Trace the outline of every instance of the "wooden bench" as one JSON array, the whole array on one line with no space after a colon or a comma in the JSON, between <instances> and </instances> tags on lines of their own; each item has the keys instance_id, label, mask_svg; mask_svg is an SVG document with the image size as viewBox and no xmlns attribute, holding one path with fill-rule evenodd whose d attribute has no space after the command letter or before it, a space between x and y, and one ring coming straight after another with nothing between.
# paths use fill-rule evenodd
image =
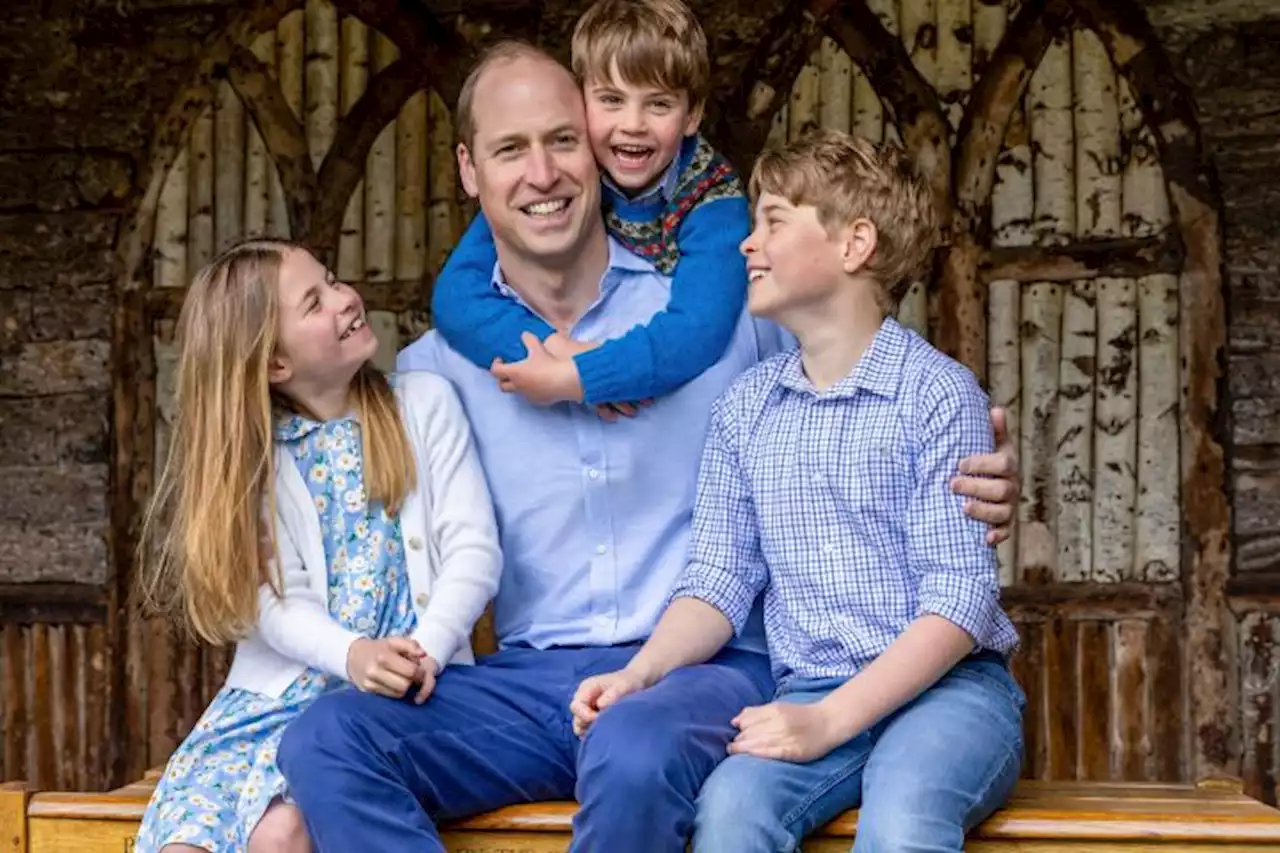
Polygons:
<instances>
[{"instance_id":1,"label":"wooden bench","mask_svg":"<svg viewBox=\"0 0 1280 853\"><path fill-rule=\"evenodd\" d=\"M1213 780L1199 785L1150 783L1028 782L1021 783L1012 802L971 833L968 851L1210 851L1280 851L1280 812L1243 795L1237 782ZM21 783L0 784L0 853L124 853L133 849L133 838L158 774L155 770L140 781L106 793L29 792ZM546 853L567 849L574 804L559 802L506 808L449 826L443 831L447 847L455 853ZM848 853L856 825L856 812L849 812L831 823L803 846L809 853Z\"/></svg>"}]
</instances>

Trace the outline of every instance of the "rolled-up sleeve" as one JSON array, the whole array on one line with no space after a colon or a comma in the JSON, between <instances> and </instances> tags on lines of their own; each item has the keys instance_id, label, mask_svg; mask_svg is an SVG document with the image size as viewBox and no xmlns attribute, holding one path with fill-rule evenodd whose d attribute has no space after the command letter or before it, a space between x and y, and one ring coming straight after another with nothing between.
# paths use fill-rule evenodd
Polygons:
<instances>
[{"instance_id":1,"label":"rolled-up sleeve","mask_svg":"<svg viewBox=\"0 0 1280 853\"><path fill-rule=\"evenodd\" d=\"M730 621L736 634L741 634L756 598L767 582L768 575L759 544L759 534L751 491L743 472L733 438L734 432L722 401L714 407L701 462L693 517L688 566L669 596L669 601L679 597L697 598L715 607Z\"/></svg>"},{"instance_id":2,"label":"rolled-up sleeve","mask_svg":"<svg viewBox=\"0 0 1280 853\"><path fill-rule=\"evenodd\" d=\"M950 483L962 459L971 455L991 453L994 445L986 395L968 371L956 365L939 371L922 387L916 419L919 440L916 464L916 484L908 514L908 544L910 565L918 580L918 615L937 614L966 631L980 647L998 648L1002 638L997 637L997 616L1000 606L995 549L986 542L987 524L964 514L964 496L952 493Z\"/></svg>"}]
</instances>

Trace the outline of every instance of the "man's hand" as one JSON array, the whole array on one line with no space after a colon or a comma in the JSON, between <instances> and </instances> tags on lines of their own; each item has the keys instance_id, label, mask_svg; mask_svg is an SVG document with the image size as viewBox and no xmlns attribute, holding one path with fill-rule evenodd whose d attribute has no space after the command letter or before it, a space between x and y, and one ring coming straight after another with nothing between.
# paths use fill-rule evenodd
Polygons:
<instances>
[{"instance_id":1,"label":"man's hand","mask_svg":"<svg viewBox=\"0 0 1280 853\"><path fill-rule=\"evenodd\" d=\"M426 653L415 640L405 637L390 637L379 639L361 638L352 643L348 652L347 669L349 679L358 689L394 698L402 698L419 673L420 662Z\"/></svg>"},{"instance_id":2,"label":"man's hand","mask_svg":"<svg viewBox=\"0 0 1280 853\"><path fill-rule=\"evenodd\" d=\"M760 757L799 763L809 762L822 757L844 742L839 733L829 706L822 702L806 705L776 701L765 705L746 708L731 722L740 732L728 745L729 754L748 754Z\"/></svg>"},{"instance_id":3,"label":"man's hand","mask_svg":"<svg viewBox=\"0 0 1280 853\"><path fill-rule=\"evenodd\" d=\"M531 333L526 332L520 337L529 353L524 360L510 364L495 358L490 371L498 380L500 389L508 393L519 393L535 405L548 405L565 401L581 402L583 391L576 367L571 357L563 358L553 355L544 344Z\"/></svg>"},{"instance_id":4,"label":"man's hand","mask_svg":"<svg viewBox=\"0 0 1280 853\"><path fill-rule=\"evenodd\" d=\"M951 479L952 491L970 498L963 507L967 514L992 526L987 536L988 545L996 545L1009 537L1020 495L1019 457L1007 430L1007 412L1001 408L994 408L991 412L996 444L995 453L970 456L960 461L959 468L962 475Z\"/></svg>"},{"instance_id":5,"label":"man's hand","mask_svg":"<svg viewBox=\"0 0 1280 853\"><path fill-rule=\"evenodd\" d=\"M597 415L607 423L615 423L622 417L635 417L641 409L647 407L653 403L653 399L646 399L633 403L613 403L597 404L596 409Z\"/></svg>"},{"instance_id":6,"label":"man's hand","mask_svg":"<svg viewBox=\"0 0 1280 853\"><path fill-rule=\"evenodd\" d=\"M414 681L422 682L414 699L415 704L421 704L427 700L434 690L437 679L437 666L435 660L429 655L424 653L419 662L419 669Z\"/></svg>"},{"instance_id":7,"label":"man's hand","mask_svg":"<svg viewBox=\"0 0 1280 853\"><path fill-rule=\"evenodd\" d=\"M640 676L626 669L587 678L580 684L570 704L570 709L573 715L573 730L576 736L582 737L601 712L625 696L643 689L647 686Z\"/></svg>"}]
</instances>

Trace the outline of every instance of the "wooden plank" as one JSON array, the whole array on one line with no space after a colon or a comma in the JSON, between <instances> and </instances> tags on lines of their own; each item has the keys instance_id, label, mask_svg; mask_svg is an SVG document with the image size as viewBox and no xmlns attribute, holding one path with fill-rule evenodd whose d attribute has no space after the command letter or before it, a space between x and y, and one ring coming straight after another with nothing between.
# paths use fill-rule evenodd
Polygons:
<instances>
[{"instance_id":1,"label":"wooden plank","mask_svg":"<svg viewBox=\"0 0 1280 853\"><path fill-rule=\"evenodd\" d=\"M1106 624L1096 621L1083 621L1077 624L1077 677L1079 685L1077 713L1080 731L1079 739L1078 778L1089 780L1102 780L1110 777L1110 743L1108 722L1112 704L1110 685L1111 653L1110 633Z\"/></svg>"},{"instance_id":2,"label":"wooden plank","mask_svg":"<svg viewBox=\"0 0 1280 853\"><path fill-rule=\"evenodd\" d=\"M4 687L2 696L4 715L3 771L5 779L22 779L28 775L26 752L26 733L29 722L24 681L25 657L21 626L13 623L3 624L3 683Z\"/></svg>"},{"instance_id":3,"label":"wooden plank","mask_svg":"<svg viewBox=\"0 0 1280 853\"><path fill-rule=\"evenodd\" d=\"M1151 748L1147 733L1147 677L1146 622L1135 620L1121 620L1114 625L1114 663L1112 669L1113 680L1114 710L1112 716L1113 776L1127 780L1141 780L1146 778L1147 757Z\"/></svg>"},{"instance_id":4,"label":"wooden plank","mask_svg":"<svg viewBox=\"0 0 1280 853\"><path fill-rule=\"evenodd\" d=\"M106 617L107 591L105 587L93 584L26 583L0 584L0 624L57 624L102 622Z\"/></svg>"},{"instance_id":5,"label":"wooden plank","mask_svg":"<svg viewBox=\"0 0 1280 853\"><path fill-rule=\"evenodd\" d=\"M1021 648L1011 659L1011 671L1025 693L1027 701L1023 722L1024 750L1022 776L1027 779L1044 778L1047 761L1047 750L1045 720L1045 680L1043 622L1019 622L1018 627L1021 638Z\"/></svg>"},{"instance_id":6,"label":"wooden plank","mask_svg":"<svg viewBox=\"0 0 1280 853\"><path fill-rule=\"evenodd\" d=\"M0 784L0 853L28 853L27 822L26 812L29 792L25 782L6 782Z\"/></svg>"},{"instance_id":7,"label":"wooden plank","mask_svg":"<svg viewBox=\"0 0 1280 853\"><path fill-rule=\"evenodd\" d=\"M1077 770L1078 738L1076 711L1077 682L1075 676L1076 637L1069 622L1060 618L1054 618L1045 624L1045 696L1047 755L1047 775L1056 778L1074 778Z\"/></svg>"},{"instance_id":8,"label":"wooden plank","mask_svg":"<svg viewBox=\"0 0 1280 853\"><path fill-rule=\"evenodd\" d=\"M1181 646L1180 636L1182 621L1182 610L1180 606L1165 618L1153 619L1148 627L1147 652L1152 670L1146 702L1148 723L1150 727L1153 754L1147 778L1170 781L1188 779L1184 759L1187 753L1184 722L1187 718L1183 685L1184 657Z\"/></svg>"}]
</instances>

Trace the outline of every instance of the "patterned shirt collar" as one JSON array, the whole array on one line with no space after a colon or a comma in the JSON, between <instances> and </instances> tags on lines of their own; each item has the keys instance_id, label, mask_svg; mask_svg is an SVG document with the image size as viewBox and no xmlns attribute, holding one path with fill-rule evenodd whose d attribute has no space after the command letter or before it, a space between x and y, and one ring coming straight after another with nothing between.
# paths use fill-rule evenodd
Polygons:
<instances>
[{"instance_id":1,"label":"patterned shirt collar","mask_svg":"<svg viewBox=\"0 0 1280 853\"><path fill-rule=\"evenodd\" d=\"M787 355L779 380L783 386L795 392L813 394L829 398L853 397L860 389L893 400L897 395L909 340L909 333L893 316L886 316L872 341L851 372L823 392L818 392L804 372L800 349L796 348Z\"/></svg>"},{"instance_id":2,"label":"patterned shirt collar","mask_svg":"<svg viewBox=\"0 0 1280 853\"><path fill-rule=\"evenodd\" d=\"M313 432L326 426L341 423L354 423L358 421L355 412L350 412L342 417L329 421L319 421L298 413L282 409L276 412L274 428L274 436L277 441L293 443L304 439Z\"/></svg>"}]
</instances>

